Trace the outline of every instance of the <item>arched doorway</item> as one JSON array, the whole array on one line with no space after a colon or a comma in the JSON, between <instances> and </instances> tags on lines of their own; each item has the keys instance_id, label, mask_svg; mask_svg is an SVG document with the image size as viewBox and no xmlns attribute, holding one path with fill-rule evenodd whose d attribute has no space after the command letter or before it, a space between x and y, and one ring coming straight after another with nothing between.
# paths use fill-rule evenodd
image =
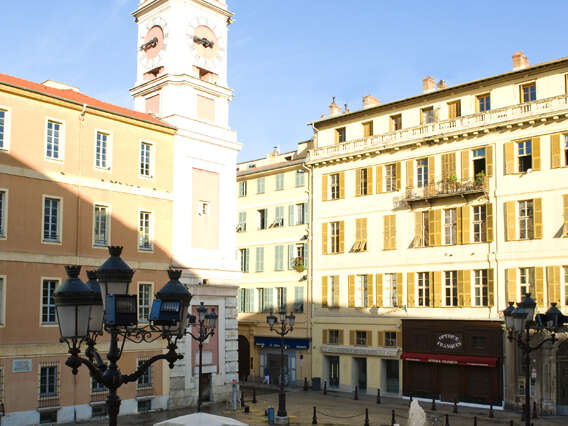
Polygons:
<instances>
[{"instance_id":1,"label":"arched doorway","mask_svg":"<svg viewBox=\"0 0 568 426\"><path fill-rule=\"evenodd\" d=\"M565 341L560 344L557 353L557 415L568 415L568 341Z\"/></svg>"},{"instance_id":2,"label":"arched doorway","mask_svg":"<svg viewBox=\"0 0 568 426\"><path fill-rule=\"evenodd\" d=\"M250 373L250 344L248 339L244 335L239 335L238 338L239 376L239 382L246 382Z\"/></svg>"}]
</instances>

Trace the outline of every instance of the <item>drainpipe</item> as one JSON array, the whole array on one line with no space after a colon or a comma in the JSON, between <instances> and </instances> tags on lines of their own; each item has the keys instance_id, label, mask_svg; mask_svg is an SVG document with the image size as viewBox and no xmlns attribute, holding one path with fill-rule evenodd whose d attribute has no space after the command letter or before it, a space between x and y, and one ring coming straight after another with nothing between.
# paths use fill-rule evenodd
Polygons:
<instances>
[{"instance_id":1,"label":"drainpipe","mask_svg":"<svg viewBox=\"0 0 568 426\"><path fill-rule=\"evenodd\" d=\"M306 323L308 337L310 342L309 351L310 355L312 352L312 333L311 320L313 316L313 275L312 268L314 255L312 234L313 226L313 181L311 174L311 168L302 163L302 168L307 171L308 179L308 190L309 220L307 227L309 259L309 265L307 265L307 282L310 290L308 295L310 308L307 313L307 325ZM312 365L313 365L312 359L313 355L310 358L310 366L311 376L313 377Z\"/></svg>"}]
</instances>

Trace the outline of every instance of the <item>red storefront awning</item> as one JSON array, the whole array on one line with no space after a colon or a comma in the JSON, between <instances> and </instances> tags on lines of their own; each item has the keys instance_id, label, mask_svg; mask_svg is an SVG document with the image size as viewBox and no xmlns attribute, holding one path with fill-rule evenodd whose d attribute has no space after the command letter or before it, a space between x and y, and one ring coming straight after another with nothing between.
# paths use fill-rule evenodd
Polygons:
<instances>
[{"instance_id":1,"label":"red storefront awning","mask_svg":"<svg viewBox=\"0 0 568 426\"><path fill-rule=\"evenodd\" d=\"M406 352L401 355L401 359L409 361L436 363L455 365L482 366L485 367L495 367L497 362L497 357L466 356L460 355L436 354L416 353Z\"/></svg>"}]
</instances>

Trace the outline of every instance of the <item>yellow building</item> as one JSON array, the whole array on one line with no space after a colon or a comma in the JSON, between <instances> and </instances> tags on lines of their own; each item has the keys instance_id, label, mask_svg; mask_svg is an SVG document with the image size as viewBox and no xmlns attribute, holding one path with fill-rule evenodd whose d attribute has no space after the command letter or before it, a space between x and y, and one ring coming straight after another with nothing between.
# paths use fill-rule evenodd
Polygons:
<instances>
[{"instance_id":1,"label":"yellow building","mask_svg":"<svg viewBox=\"0 0 568 426\"><path fill-rule=\"evenodd\" d=\"M507 341L502 330L502 310L529 291L536 299L541 313L554 301L566 313L568 292L568 121L567 88L568 58L531 66L521 51L513 55L513 71L454 86L425 77L422 94L383 104L371 96L364 97L362 109L342 112L333 100L329 116L314 122L314 145L306 163L312 172L313 218L313 261L312 376L347 392L358 386L360 392L410 395L515 407L521 404L524 385L520 360L513 344ZM561 413L568 408L567 375L568 343L563 343L539 352L533 372L536 401L544 413Z\"/></svg>"},{"instance_id":2,"label":"yellow building","mask_svg":"<svg viewBox=\"0 0 568 426\"><path fill-rule=\"evenodd\" d=\"M309 223L308 188L308 173L304 166L306 154L311 145L309 141L298 144L297 151L281 153L276 148L265 158L239 163L237 174L237 245L242 274L239 289L239 376L241 382L269 377L270 383L278 383L280 371L280 337L268 328L266 318L269 312L278 312L284 308L289 315L292 311L296 317L294 330L285 337L285 380L287 385L294 386L311 376L309 286L307 271Z\"/></svg>"},{"instance_id":3,"label":"yellow building","mask_svg":"<svg viewBox=\"0 0 568 426\"><path fill-rule=\"evenodd\" d=\"M138 316L140 323L147 320L153 296L167 280L166 271L171 263L172 229L173 153L174 128L152 116L105 103L82 94L77 88L50 81L39 84L0 74L0 420L9 425L67 422L105 415L106 392L91 381L86 367L75 377L66 365L67 346L60 343L53 294L56 287L66 279L64 265L74 264L83 265L81 280L87 281L86 270L97 269L109 256L106 245L124 245L122 257L136 271L129 292L138 295ZM169 387L169 369L158 362L142 380L122 387L118 392L122 400L121 414L167 408ZM119 365L124 372L134 371L138 362L163 350L159 340L153 344L127 345ZM106 353L105 339L98 345L101 353Z\"/></svg>"}]
</instances>

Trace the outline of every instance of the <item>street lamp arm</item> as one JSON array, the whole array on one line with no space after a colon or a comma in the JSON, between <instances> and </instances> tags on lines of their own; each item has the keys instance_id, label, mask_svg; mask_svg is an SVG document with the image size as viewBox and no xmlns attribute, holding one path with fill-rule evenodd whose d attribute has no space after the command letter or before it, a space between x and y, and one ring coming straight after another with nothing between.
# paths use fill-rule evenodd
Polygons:
<instances>
[{"instance_id":1,"label":"street lamp arm","mask_svg":"<svg viewBox=\"0 0 568 426\"><path fill-rule=\"evenodd\" d=\"M97 382L104 384L104 370L99 369L93 362L80 356L78 350L70 350L70 355L65 364L72 369L72 374L75 375L78 373L78 369L82 364L86 366L89 370L92 377L95 378ZM105 369L106 371L106 364Z\"/></svg>"},{"instance_id":2,"label":"street lamp arm","mask_svg":"<svg viewBox=\"0 0 568 426\"><path fill-rule=\"evenodd\" d=\"M175 347L171 347L166 354L162 354L156 355L152 357L146 361L142 363L134 373L126 375L122 375L121 380L122 383L126 383L133 382L137 381L142 375L146 373L148 368L154 363L160 360L164 360L168 361L170 369L174 368L174 363L178 360L183 359L183 355L175 353Z\"/></svg>"},{"instance_id":3,"label":"street lamp arm","mask_svg":"<svg viewBox=\"0 0 568 426\"><path fill-rule=\"evenodd\" d=\"M104 372L106 370L107 366L98 352L95 348L94 346L94 342L90 341L87 343L89 343L87 349L86 348L85 354L92 363L96 363L97 368Z\"/></svg>"}]
</instances>

